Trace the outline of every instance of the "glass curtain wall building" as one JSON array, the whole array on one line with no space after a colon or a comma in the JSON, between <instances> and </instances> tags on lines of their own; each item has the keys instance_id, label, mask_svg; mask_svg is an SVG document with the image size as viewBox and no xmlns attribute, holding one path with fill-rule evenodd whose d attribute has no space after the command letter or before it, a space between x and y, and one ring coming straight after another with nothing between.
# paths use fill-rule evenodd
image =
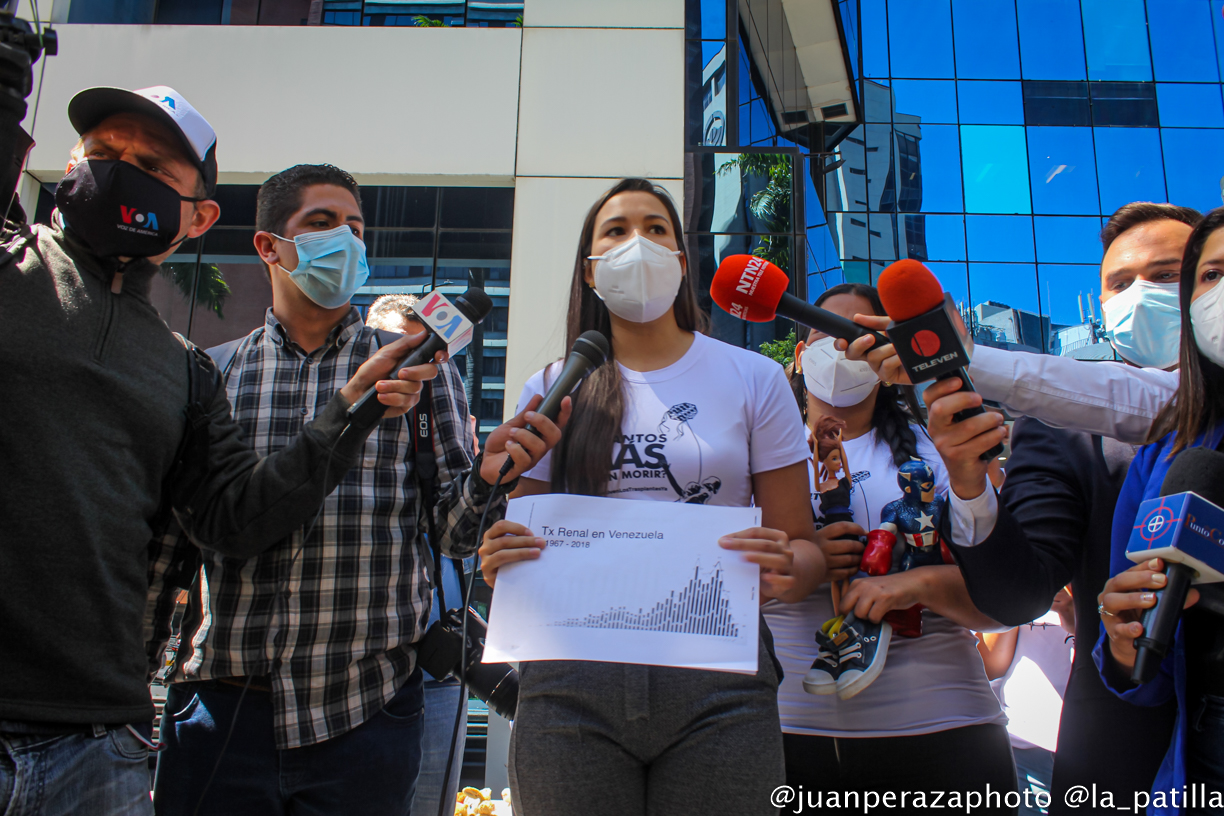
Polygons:
<instances>
[{"instance_id":1,"label":"glass curtain wall building","mask_svg":"<svg viewBox=\"0 0 1224 816\"><path fill-rule=\"evenodd\" d=\"M699 263L703 304L711 313L711 333L723 340L753 348L790 330L788 321L754 325L735 319L708 301L709 283L720 262L731 254L755 254L769 259L791 277L791 293L803 298L824 291L824 276L841 279L840 258L831 239L820 198L824 191L824 178L835 166L834 149L851 132L859 105L856 99L814 110L782 0L686 0L686 224L690 253ZM834 2L828 24L837 30L824 33L849 76L848 43L857 32L842 25L844 2Z\"/></svg>"},{"instance_id":2,"label":"glass curtain wall building","mask_svg":"<svg viewBox=\"0 0 1224 816\"><path fill-rule=\"evenodd\" d=\"M1221 99L1221 67L1224 56L1224 1L1208 0L847 0L840 4L864 118L838 147L821 191L830 245L822 247L809 233L808 296L841 279L872 282L889 262L908 257L926 262L961 306L980 343L1082 357L1111 356L1101 337L1098 266L1102 253L1098 235L1104 220L1121 205L1135 200L1167 201L1205 211L1220 205L1224 171L1224 110ZM835 256L841 272L828 273Z\"/></svg>"},{"instance_id":3,"label":"glass curtain wall building","mask_svg":"<svg viewBox=\"0 0 1224 816\"><path fill-rule=\"evenodd\" d=\"M440 26L501 27L522 25L523 0L75 0L70 6L65 23L109 23L187 25L261 25Z\"/></svg>"}]
</instances>

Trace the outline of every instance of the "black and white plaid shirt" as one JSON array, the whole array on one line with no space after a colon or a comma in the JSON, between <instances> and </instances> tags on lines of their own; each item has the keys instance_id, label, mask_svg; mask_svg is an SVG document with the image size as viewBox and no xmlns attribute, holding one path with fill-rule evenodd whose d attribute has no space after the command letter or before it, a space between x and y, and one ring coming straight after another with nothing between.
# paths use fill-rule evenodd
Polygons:
<instances>
[{"instance_id":1,"label":"black and white plaid shirt","mask_svg":"<svg viewBox=\"0 0 1224 816\"><path fill-rule=\"evenodd\" d=\"M271 675L277 745L283 749L313 744L343 734L377 713L402 685L416 664L413 644L423 635L431 604L431 558L423 535L418 535L420 516L411 438L406 418L384 419L369 437L363 457L325 501L317 522L304 543L305 527L257 557L243 561L204 551L199 593L192 600L203 620L194 632L183 632L183 673L188 680ZM376 331L365 326L354 308L315 353L307 354L292 342L269 308L265 324L240 343L226 382L235 419L256 451L265 456L285 446L379 348ZM473 469L467 400L456 368L446 363L432 385L433 432L439 484L435 518L443 554L465 557L477 549L476 528L491 490ZM173 593L161 579L180 548L193 546L174 528L151 555L151 600L146 633L153 652L166 640ZM490 519L502 517L504 497L490 511ZM288 599L276 597L288 572ZM273 663L283 642L279 666Z\"/></svg>"}]
</instances>

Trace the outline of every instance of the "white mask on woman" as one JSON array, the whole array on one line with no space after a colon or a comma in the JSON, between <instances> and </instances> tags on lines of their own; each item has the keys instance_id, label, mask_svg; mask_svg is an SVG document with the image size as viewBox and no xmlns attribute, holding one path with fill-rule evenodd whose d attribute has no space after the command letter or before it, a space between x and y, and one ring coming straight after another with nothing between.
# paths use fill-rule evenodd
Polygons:
<instances>
[{"instance_id":1,"label":"white mask on woman","mask_svg":"<svg viewBox=\"0 0 1224 816\"><path fill-rule=\"evenodd\" d=\"M1191 322L1197 347L1202 354L1217 365L1224 367L1224 284L1218 283L1191 303L1190 308Z\"/></svg>"},{"instance_id":2,"label":"white mask on woman","mask_svg":"<svg viewBox=\"0 0 1224 816\"><path fill-rule=\"evenodd\" d=\"M837 407L850 407L861 403L868 397L879 380L867 362L847 360L844 352L834 349L834 337L825 337L806 347L800 357L800 364L808 392L822 402Z\"/></svg>"},{"instance_id":3,"label":"white mask on woman","mask_svg":"<svg viewBox=\"0 0 1224 816\"><path fill-rule=\"evenodd\" d=\"M594 291L612 313L625 320L640 323L652 322L665 314L674 302L684 274L678 259L681 251L673 251L639 234L632 237L600 256L589 256L589 260L596 261L594 277Z\"/></svg>"}]
</instances>

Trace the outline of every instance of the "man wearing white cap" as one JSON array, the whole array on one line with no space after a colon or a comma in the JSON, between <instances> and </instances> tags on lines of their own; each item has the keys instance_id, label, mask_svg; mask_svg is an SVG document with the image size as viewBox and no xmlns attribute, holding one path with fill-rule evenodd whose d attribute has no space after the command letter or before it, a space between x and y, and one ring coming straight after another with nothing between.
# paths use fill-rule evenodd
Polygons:
<instances>
[{"instance_id":1,"label":"man wearing white cap","mask_svg":"<svg viewBox=\"0 0 1224 816\"><path fill-rule=\"evenodd\" d=\"M0 812L10 816L146 814L151 812L146 743L153 710L147 687L146 595L152 575L148 546L171 512L196 545L231 557L250 558L310 521L322 500L360 456L367 432L346 426L346 408L375 383L389 416L401 415L415 403L423 381L437 375L433 364L391 373L420 336L404 338L374 354L287 447L261 460L235 426L217 371L170 332L149 301L149 282L176 245L207 232L220 214L212 195L217 181L216 136L204 118L170 87L132 91L98 87L79 93L69 104L69 118L81 136L57 191L52 227L5 224L0 239L0 663Z\"/></svg>"}]
</instances>

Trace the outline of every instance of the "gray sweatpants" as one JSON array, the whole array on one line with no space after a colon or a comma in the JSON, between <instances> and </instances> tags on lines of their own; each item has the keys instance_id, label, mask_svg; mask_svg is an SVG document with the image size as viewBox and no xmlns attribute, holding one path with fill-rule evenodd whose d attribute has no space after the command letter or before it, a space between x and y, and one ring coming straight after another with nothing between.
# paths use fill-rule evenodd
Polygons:
<instances>
[{"instance_id":1,"label":"gray sweatpants","mask_svg":"<svg viewBox=\"0 0 1224 816\"><path fill-rule=\"evenodd\" d=\"M769 655L762 644L757 675L622 664L572 661L541 661L522 664L518 708L510 742L509 773L516 816L673 816L678 813L700 813L704 816L775 816L777 809L770 803L770 793L786 780L776 694L778 680Z\"/></svg>"}]
</instances>

